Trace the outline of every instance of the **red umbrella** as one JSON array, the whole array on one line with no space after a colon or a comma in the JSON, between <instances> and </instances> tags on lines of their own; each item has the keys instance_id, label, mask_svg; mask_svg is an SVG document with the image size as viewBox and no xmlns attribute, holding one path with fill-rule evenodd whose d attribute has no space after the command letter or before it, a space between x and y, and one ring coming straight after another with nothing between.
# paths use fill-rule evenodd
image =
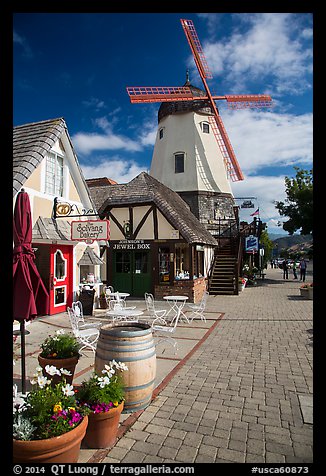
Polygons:
<instances>
[{"instance_id":1,"label":"red umbrella","mask_svg":"<svg viewBox=\"0 0 326 476\"><path fill-rule=\"evenodd\" d=\"M13 320L20 320L22 364L22 391L25 392L25 321L33 319L38 315L44 315L49 313L49 295L43 283L35 263L35 255L31 245L32 239L32 224L30 203L28 194L22 189L17 196L14 212L13 223L13 236L14 240L13 259Z\"/></svg>"}]
</instances>

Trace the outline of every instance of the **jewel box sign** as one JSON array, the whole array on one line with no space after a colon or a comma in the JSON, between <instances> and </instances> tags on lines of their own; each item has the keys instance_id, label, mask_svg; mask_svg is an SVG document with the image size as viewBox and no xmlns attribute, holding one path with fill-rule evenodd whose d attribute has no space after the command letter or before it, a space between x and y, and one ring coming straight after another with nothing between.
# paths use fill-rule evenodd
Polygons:
<instances>
[{"instance_id":1,"label":"jewel box sign","mask_svg":"<svg viewBox=\"0 0 326 476\"><path fill-rule=\"evenodd\" d=\"M89 220L85 221L71 221L71 240L76 241L86 241L87 243L91 243L96 240L109 240L110 236L109 221L107 220Z\"/></svg>"}]
</instances>

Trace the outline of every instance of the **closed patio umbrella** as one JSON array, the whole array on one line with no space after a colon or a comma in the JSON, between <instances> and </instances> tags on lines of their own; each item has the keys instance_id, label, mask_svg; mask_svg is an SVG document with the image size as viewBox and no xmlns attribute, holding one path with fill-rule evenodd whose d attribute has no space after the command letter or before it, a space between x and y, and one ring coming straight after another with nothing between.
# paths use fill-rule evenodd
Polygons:
<instances>
[{"instance_id":1,"label":"closed patio umbrella","mask_svg":"<svg viewBox=\"0 0 326 476\"><path fill-rule=\"evenodd\" d=\"M13 320L20 321L21 345L22 390L24 394L26 389L25 378L25 322L33 319L38 315L44 315L49 313L49 295L45 287L35 264L35 255L31 245L32 239L32 222L30 202L28 194L22 189L17 196L14 210L13 223L13 237L14 241L13 258Z\"/></svg>"}]
</instances>

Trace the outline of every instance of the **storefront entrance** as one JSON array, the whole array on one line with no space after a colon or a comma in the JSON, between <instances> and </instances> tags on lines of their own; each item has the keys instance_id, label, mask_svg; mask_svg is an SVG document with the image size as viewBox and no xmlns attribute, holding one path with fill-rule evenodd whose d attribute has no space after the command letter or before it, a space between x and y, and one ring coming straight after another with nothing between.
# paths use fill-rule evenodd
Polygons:
<instances>
[{"instance_id":1,"label":"storefront entrance","mask_svg":"<svg viewBox=\"0 0 326 476\"><path fill-rule=\"evenodd\" d=\"M122 250L113 251L112 258L112 285L116 291L127 292L132 296L137 297L143 297L145 292L150 292L152 284L151 279L151 255L150 251L134 250L130 250L122 251Z\"/></svg>"}]
</instances>

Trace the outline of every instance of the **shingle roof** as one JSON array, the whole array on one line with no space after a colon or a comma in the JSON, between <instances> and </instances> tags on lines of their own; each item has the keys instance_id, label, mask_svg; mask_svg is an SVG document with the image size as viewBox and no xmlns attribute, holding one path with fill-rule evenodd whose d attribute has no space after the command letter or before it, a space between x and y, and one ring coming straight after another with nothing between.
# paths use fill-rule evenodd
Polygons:
<instances>
[{"instance_id":1,"label":"shingle roof","mask_svg":"<svg viewBox=\"0 0 326 476\"><path fill-rule=\"evenodd\" d=\"M104 263L104 262L94 251L91 247L87 246L83 254L78 263L78 265L100 265Z\"/></svg>"},{"instance_id":2,"label":"shingle roof","mask_svg":"<svg viewBox=\"0 0 326 476\"><path fill-rule=\"evenodd\" d=\"M38 239L55 241L54 240L60 241L59 240L71 241L71 227L70 223L66 220L55 220L51 218L39 217L34 225L32 233L32 238L35 243Z\"/></svg>"},{"instance_id":3,"label":"shingle roof","mask_svg":"<svg viewBox=\"0 0 326 476\"><path fill-rule=\"evenodd\" d=\"M180 231L181 234L188 243L196 243L207 244L216 246L217 242L213 237L192 213L187 205L181 197L175 192L145 172L141 172L138 176L128 183L105 186L91 187L90 193L100 216L104 217L107 207L116 206L146 203L154 203L173 226Z\"/></svg>"},{"instance_id":4,"label":"shingle roof","mask_svg":"<svg viewBox=\"0 0 326 476\"><path fill-rule=\"evenodd\" d=\"M19 192L22 187L31 174L38 166L66 128L65 122L63 118L58 118L37 122L14 127L13 132L13 195Z\"/></svg>"}]
</instances>

